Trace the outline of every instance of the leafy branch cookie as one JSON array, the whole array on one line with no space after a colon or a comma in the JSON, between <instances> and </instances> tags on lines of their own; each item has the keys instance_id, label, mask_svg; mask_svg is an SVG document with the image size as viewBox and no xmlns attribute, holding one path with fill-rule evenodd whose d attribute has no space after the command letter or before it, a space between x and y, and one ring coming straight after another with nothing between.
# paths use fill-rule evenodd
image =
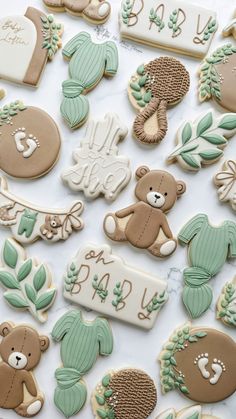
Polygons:
<instances>
[{"instance_id":1,"label":"leafy branch cookie","mask_svg":"<svg viewBox=\"0 0 236 419\"><path fill-rule=\"evenodd\" d=\"M230 282L226 283L222 291L217 303L217 311L216 315L217 319L222 321L225 325L229 326L236 327L236 277L234 277L234 279Z\"/></svg>"},{"instance_id":2,"label":"leafy branch cookie","mask_svg":"<svg viewBox=\"0 0 236 419\"><path fill-rule=\"evenodd\" d=\"M198 405L194 405L194 406L187 407L178 412L174 409L172 408L168 409L157 416L156 419L221 419L219 418L214 417L216 416L209 415L202 412L202 406Z\"/></svg>"},{"instance_id":3,"label":"leafy branch cookie","mask_svg":"<svg viewBox=\"0 0 236 419\"><path fill-rule=\"evenodd\" d=\"M219 200L222 202L229 202L229 203L234 211L236 211L236 161L234 160L228 160L224 162L221 172L220 170L216 175L215 174L214 181L215 184L218 188L218 192L217 190Z\"/></svg>"},{"instance_id":4,"label":"leafy branch cookie","mask_svg":"<svg viewBox=\"0 0 236 419\"><path fill-rule=\"evenodd\" d=\"M162 57L149 62L148 64L139 66L135 74L131 78L128 89L128 94L130 102L138 113L133 125L133 132L136 139L145 144L157 144L165 137L168 127L166 111L168 107L179 103L187 93L189 89L190 81L189 74L183 65L177 60L171 57Z\"/></svg>"}]
</instances>

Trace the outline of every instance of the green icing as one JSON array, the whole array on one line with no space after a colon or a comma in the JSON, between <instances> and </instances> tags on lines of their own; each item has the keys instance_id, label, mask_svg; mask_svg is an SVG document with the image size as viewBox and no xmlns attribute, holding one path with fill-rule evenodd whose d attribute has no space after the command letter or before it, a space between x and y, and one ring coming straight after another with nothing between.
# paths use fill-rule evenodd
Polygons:
<instances>
[{"instance_id":1,"label":"green icing","mask_svg":"<svg viewBox=\"0 0 236 419\"><path fill-rule=\"evenodd\" d=\"M87 99L84 95L99 83L103 76L113 76L116 74L118 67L118 52L115 43L109 41L102 44L93 43L89 34L85 32L81 32L69 41L63 49L63 54L65 58L70 59L69 68L69 73L70 79L62 83L62 89L64 97L61 106L61 111L62 115L72 129L78 127L87 118L89 110L89 104Z\"/></svg>"},{"instance_id":2,"label":"green icing","mask_svg":"<svg viewBox=\"0 0 236 419\"><path fill-rule=\"evenodd\" d=\"M125 25L129 26L129 19L131 15L132 11L133 3L132 5L130 0L124 0L122 4L122 10L121 14L122 16L122 20Z\"/></svg>"},{"instance_id":3,"label":"green icing","mask_svg":"<svg viewBox=\"0 0 236 419\"><path fill-rule=\"evenodd\" d=\"M160 32L164 29L165 25L164 21L163 20L160 16L159 17L157 13L153 8L150 10L149 19L151 23L155 23L155 24L158 28L158 32Z\"/></svg>"},{"instance_id":4,"label":"green icing","mask_svg":"<svg viewBox=\"0 0 236 419\"><path fill-rule=\"evenodd\" d=\"M92 284L93 288L96 290L96 294L101 298L101 302L105 302L106 299L108 295L108 290L105 288L103 286L101 282L99 283L97 274L96 276L95 274Z\"/></svg>"},{"instance_id":5,"label":"green icing","mask_svg":"<svg viewBox=\"0 0 236 419\"><path fill-rule=\"evenodd\" d=\"M68 291L72 292L74 285L75 281L76 282L78 274L78 269L77 271L76 266L73 261L68 268L67 271L67 273L64 279L65 283L65 287L66 291Z\"/></svg>"},{"instance_id":6,"label":"green icing","mask_svg":"<svg viewBox=\"0 0 236 419\"><path fill-rule=\"evenodd\" d=\"M114 391L110 388L108 388L110 383L111 377L110 375L106 375L102 380L101 386L102 388L102 392L100 393L96 393L95 396L96 401L100 407L96 410L96 412L99 418L106 419L115 419L116 417L114 410L108 405L107 400L107 399L111 397Z\"/></svg>"},{"instance_id":7,"label":"green icing","mask_svg":"<svg viewBox=\"0 0 236 419\"><path fill-rule=\"evenodd\" d=\"M210 306L212 299L212 290L206 283L221 270L228 257L236 257L236 224L232 221L226 221L218 227L211 226L206 215L200 214L191 219L180 231L178 238L181 244L188 244L189 248L188 251L189 263L191 267L184 269L184 279L183 302L192 318L197 318L203 314Z\"/></svg>"},{"instance_id":8,"label":"green icing","mask_svg":"<svg viewBox=\"0 0 236 419\"><path fill-rule=\"evenodd\" d=\"M18 257L18 253L14 246L10 240L6 240L4 245L3 252L3 259L5 264L11 268L13 268L14 269L17 263Z\"/></svg>"},{"instance_id":9,"label":"green icing","mask_svg":"<svg viewBox=\"0 0 236 419\"><path fill-rule=\"evenodd\" d=\"M168 26L171 30L172 28L172 36L173 38L178 36L181 32L180 24L178 22L179 14L177 9L176 9L170 14L169 19Z\"/></svg>"},{"instance_id":10,"label":"green icing","mask_svg":"<svg viewBox=\"0 0 236 419\"><path fill-rule=\"evenodd\" d=\"M87 394L86 386L81 379L83 375L87 373L93 366L97 359L98 355L111 355L113 348L113 339L111 330L107 321L98 317L92 322L83 321L82 316L80 311L74 310L67 313L60 318L55 325L52 332L53 339L58 342L61 341L61 356L63 367L57 370L55 375L57 380L57 387L54 396L54 401L59 410L67 417L79 412L83 406L86 400Z\"/></svg>"},{"instance_id":11,"label":"green icing","mask_svg":"<svg viewBox=\"0 0 236 419\"><path fill-rule=\"evenodd\" d=\"M8 105L6 105L2 108L0 110L0 126L4 125L5 124L10 124L12 120L12 118L20 112L25 110L27 109L21 101L17 100L18 101L13 102Z\"/></svg>"},{"instance_id":12,"label":"green icing","mask_svg":"<svg viewBox=\"0 0 236 419\"><path fill-rule=\"evenodd\" d=\"M123 302L123 290L119 281L118 283L116 283L114 290L113 288L113 293L115 297L113 301L112 299L112 304L117 310L119 305L119 304Z\"/></svg>"},{"instance_id":13,"label":"green icing","mask_svg":"<svg viewBox=\"0 0 236 419\"><path fill-rule=\"evenodd\" d=\"M223 291L218 303L217 308L217 318L222 320L225 324L231 326L236 327L236 282L234 279L234 281L226 283L225 288L224 286Z\"/></svg>"},{"instance_id":14,"label":"green icing","mask_svg":"<svg viewBox=\"0 0 236 419\"><path fill-rule=\"evenodd\" d=\"M132 96L136 99L136 102L139 107L145 107L150 101L152 97L152 95L151 91L145 89L145 85L148 79L148 77L145 73L145 69L144 65L140 65L137 70L137 74L138 74L137 78L136 78L130 82L129 87L130 87Z\"/></svg>"},{"instance_id":15,"label":"green icing","mask_svg":"<svg viewBox=\"0 0 236 419\"><path fill-rule=\"evenodd\" d=\"M168 293L165 291L163 291L160 295L156 295L152 298L151 302L147 305L146 309L146 313L139 312L138 316L141 320L150 319L150 315L151 315L153 311L155 311L159 312L162 307L166 302L168 298Z\"/></svg>"},{"instance_id":16,"label":"green icing","mask_svg":"<svg viewBox=\"0 0 236 419\"><path fill-rule=\"evenodd\" d=\"M46 15L42 16L41 15L42 26L42 30L44 41L42 45L42 49L47 49L49 59L53 59L54 56L58 50L58 49L61 45L61 39L60 37L63 31L62 25L55 22L54 19L53 15L44 16Z\"/></svg>"},{"instance_id":17,"label":"green icing","mask_svg":"<svg viewBox=\"0 0 236 419\"><path fill-rule=\"evenodd\" d=\"M33 232L35 224L36 224L37 218L38 213L34 212L30 211L32 210L25 209L23 214L21 217L20 223L18 229L18 234L21 235L25 234L26 237L29 238Z\"/></svg>"}]
</instances>

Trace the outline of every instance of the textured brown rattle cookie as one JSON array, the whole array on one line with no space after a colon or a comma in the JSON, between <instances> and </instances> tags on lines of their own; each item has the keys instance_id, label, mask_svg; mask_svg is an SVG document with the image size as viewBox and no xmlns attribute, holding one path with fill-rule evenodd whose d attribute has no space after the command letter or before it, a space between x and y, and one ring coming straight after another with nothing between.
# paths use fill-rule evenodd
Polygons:
<instances>
[{"instance_id":1,"label":"textured brown rattle cookie","mask_svg":"<svg viewBox=\"0 0 236 419\"><path fill-rule=\"evenodd\" d=\"M168 127L166 111L168 107L176 104L181 101L188 91L190 84L190 79L189 74L183 65L176 59L169 57L162 57L149 62L148 64L139 66L135 74L130 80L128 91L130 102L139 113L134 122L133 127L134 136L143 143L148 144L157 144L165 137Z\"/></svg>"}]
</instances>

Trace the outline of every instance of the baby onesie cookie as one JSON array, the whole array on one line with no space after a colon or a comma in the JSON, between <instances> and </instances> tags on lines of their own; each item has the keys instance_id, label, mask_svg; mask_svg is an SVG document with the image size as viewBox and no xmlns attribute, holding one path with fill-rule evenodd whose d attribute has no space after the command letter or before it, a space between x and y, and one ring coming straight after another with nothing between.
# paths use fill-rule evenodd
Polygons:
<instances>
[{"instance_id":1,"label":"baby onesie cookie","mask_svg":"<svg viewBox=\"0 0 236 419\"><path fill-rule=\"evenodd\" d=\"M169 227L166 214L174 205L176 201L186 190L186 184L182 181L176 181L174 177L168 172L160 170L151 170L146 166L141 166L136 171L137 184L135 190L135 195L138 201L126 208L113 213L108 213L104 220L104 231L109 238L115 241L127 241L134 246L140 249L145 249L153 255L157 257L165 257L170 255L175 251L177 243Z\"/></svg>"},{"instance_id":2,"label":"baby onesie cookie","mask_svg":"<svg viewBox=\"0 0 236 419\"><path fill-rule=\"evenodd\" d=\"M73 259L69 263L66 274L64 276L64 297L71 302L87 308L129 323L145 329L150 329L153 327L159 312L168 300L167 283L157 278L130 266L125 264L122 259L112 254L111 248L106 245L89 245L81 248Z\"/></svg>"},{"instance_id":3,"label":"baby onesie cookie","mask_svg":"<svg viewBox=\"0 0 236 419\"><path fill-rule=\"evenodd\" d=\"M109 17L111 11L111 7L109 2L104 0L43 0L46 7L50 10L54 12L63 12L65 11L75 16L80 16L82 17L91 23L96 24L96 25L105 23Z\"/></svg>"},{"instance_id":4,"label":"baby onesie cookie","mask_svg":"<svg viewBox=\"0 0 236 419\"><path fill-rule=\"evenodd\" d=\"M217 303L217 310L216 315L217 319L222 321L225 325L229 326L236 327L236 277L234 277L234 279L230 282L226 283L221 293Z\"/></svg>"},{"instance_id":5,"label":"baby onesie cookie","mask_svg":"<svg viewBox=\"0 0 236 419\"><path fill-rule=\"evenodd\" d=\"M81 312L76 310L72 310L63 315L56 323L52 331L52 338L57 342L61 342L61 357L63 366L55 371L55 375L57 382L57 387L54 394L54 402L56 406L64 415L67 418L78 413L85 404L87 396L87 390L85 382L82 378L94 365L99 355L107 356L111 354L113 349L113 337L109 324L106 319L98 317L93 321L84 321Z\"/></svg>"},{"instance_id":6,"label":"baby onesie cookie","mask_svg":"<svg viewBox=\"0 0 236 419\"><path fill-rule=\"evenodd\" d=\"M10 228L13 235L16 240L21 243L31 243L40 238L49 242L55 242L61 240L66 240L71 234L73 230L81 230L83 227L83 220L79 217L83 210L83 205L82 201L76 201L67 209L62 209L52 210L38 207L21 199L16 197L8 191L8 187L6 178L0 176L0 226L4 226Z\"/></svg>"},{"instance_id":7,"label":"baby onesie cookie","mask_svg":"<svg viewBox=\"0 0 236 419\"><path fill-rule=\"evenodd\" d=\"M136 139L145 144L157 144L165 137L168 127L166 111L168 107L172 106L180 102L189 90L190 80L189 74L183 65L177 59L170 57L162 57L149 62L148 64L139 66L136 72L131 78L128 89L128 93L129 99L132 105L138 113L133 125L133 132Z\"/></svg>"},{"instance_id":8,"label":"baby onesie cookie","mask_svg":"<svg viewBox=\"0 0 236 419\"><path fill-rule=\"evenodd\" d=\"M49 346L49 341L48 337L39 335L36 330L29 326L25 325L14 325L8 322L5 322L0 325L0 335L2 338L0 344L0 408L7 409L12 409L19 415L27 418L34 416L42 409L44 402L44 396L38 387L34 377L34 369L39 364L41 357L41 353L47 350Z\"/></svg>"},{"instance_id":9,"label":"baby onesie cookie","mask_svg":"<svg viewBox=\"0 0 236 419\"><path fill-rule=\"evenodd\" d=\"M236 82L235 84L236 76L236 47L229 43L219 48L209 57L204 60L200 69L199 94L199 100L202 102L206 100L213 99L224 108L232 112L236 112Z\"/></svg>"},{"instance_id":10,"label":"baby onesie cookie","mask_svg":"<svg viewBox=\"0 0 236 419\"><path fill-rule=\"evenodd\" d=\"M17 243L14 239L9 238L5 240L2 250L0 269L0 283L7 291L2 294L11 307L22 310L27 310L31 313L33 317L41 322L45 322L47 319L47 312L55 300L56 294L56 288L52 284L52 276L46 264L39 264L35 258L27 258L24 248Z\"/></svg>"},{"instance_id":11,"label":"baby onesie cookie","mask_svg":"<svg viewBox=\"0 0 236 419\"><path fill-rule=\"evenodd\" d=\"M184 395L190 399L202 403L212 403L221 401L232 395L236 390L236 343L231 337L215 329L204 327L197 327L187 323L175 331L171 336L160 354L159 359L161 366L161 380L162 390L164 394L172 390L177 389Z\"/></svg>"},{"instance_id":12,"label":"baby onesie cookie","mask_svg":"<svg viewBox=\"0 0 236 419\"><path fill-rule=\"evenodd\" d=\"M167 161L169 163L178 162L183 169L191 171L199 171L203 165L210 165L220 159L223 154L222 150L227 144L227 139L234 136L236 132L236 114L230 113L217 116L211 111L207 111L195 120L194 122L190 121L184 122L178 130L176 140L176 146L173 152L168 156Z\"/></svg>"},{"instance_id":13,"label":"baby onesie cookie","mask_svg":"<svg viewBox=\"0 0 236 419\"><path fill-rule=\"evenodd\" d=\"M214 416L206 414L202 412L202 406L198 405L194 405L194 406L187 407L178 412L174 409L172 408L168 409L157 416L156 419L221 419Z\"/></svg>"},{"instance_id":14,"label":"baby onesie cookie","mask_svg":"<svg viewBox=\"0 0 236 419\"><path fill-rule=\"evenodd\" d=\"M86 134L84 138L80 143L80 147L73 152L73 158L76 164L63 172L62 177L63 181L73 190L78 191L83 191L86 197L90 199L95 199L100 195L104 195L105 199L109 201L113 201L124 187L129 183L131 177L130 160L126 157L118 155L118 142L124 139L128 132L127 128L120 121L118 115L111 113L105 115L104 120L96 122L92 120L88 123Z\"/></svg>"},{"instance_id":15,"label":"baby onesie cookie","mask_svg":"<svg viewBox=\"0 0 236 419\"><path fill-rule=\"evenodd\" d=\"M184 269L183 273L184 287L182 296L183 302L189 314L192 318L198 318L209 308L212 301L212 288L208 285L208 281L220 271L228 258L236 258L236 223L228 220L217 226L212 226L209 222L207 215L203 214L198 214L190 220L180 231L178 235L179 242L183 245L188 245L188 258L190 267Z\"/></svg>"},{"instance_id":16,"label":"baby onesie cookie","mask_svg":"<svg viewBox=\"0 0 236 419\"><path fill-rule=\"evenodd\" d=\"M41 177L52 169L58 160L61 144L60 134L57 126L53 119L47 113L40 109L35 107L27 107L20 101L16 101L7 105L0 109L0 152L1 156L0 167L3 171L14 177L28 179Z\"/></svg>"},{"instance_id":17,"label":"baby onesie cookie","mask_svg":"<svg viewBox=\"0 0 236 419\"><path fill-rule=\"evenodd\" d=\"M220 171L215 175L214 180L215 185L218 187L218 192L217 190L219 200L222 202L229 202L229 203L234 211L236 211L236 161L234 160L228 160L223 163L222 171Z\"/></svg>"},{"instance_id":18,"label":"baby onesie cookie","mask_svg":"<svg viewBox=\"0 0 236 419\"><path fill-rule=\"evenodd\" d=\"M147 419L154 409L157 402L157 392L153 379L142 370L130 368L127 368L116 371L112 371L105 375L101 381L97 386L92 396L91 403L95 419L105 418L110 419Z\"/></svg>"},{"instance_id":19,"label":"baby onesie cookie","mask_svg":"<svg viewBox=\"0 0 236 419\"><path fill-rule=\"evenodd\" d=\"M69 79L63 82L62 89L64 97L61 106L61 114L71 129L75 129L85 123L89 113L89 103L85 95L99 83L103 77L112 77L116 74L118 67L118 51L115 43L111 41L100 43L93 42L89 33L85 32L81 32L71 39L64 47L62 52L65 59L70 60L69 67Z\"/></svg>"},{"instance_id":20,"label":"baby onesie cookie","mask_svg":"<svg viewBox=\"0 0 236 419\"><path fill-rule=\"evenodd\" d=\"M234 16L231 22L227 25L226 26L223 30L222 33L224 37L228 37L232 35L236 40L236 12L235 10Z\"/></svg>"},{"instance_id":21,"label":"baby onesie cookie","mask_svg":"<svg viewBox=\"0 0 236 419\"><path fill-rule=\"evenodd\" d=\"M120 16L120 31L122 37L159 48L170 50L195 57L201 58L206 55L218 26L215 12L201 7L196 4L191 4L190 1L172 0L165 1L145 0L122 0Z\"/></svg>"},{"instance_id":22,"label":"baby onesie cookie","mask_svg":"<svg viewBox=\"0 0 236 419\"><path fill-rule=\"evenodd\" d=\"M63 28L61 24L56 23L52 15L46 15L42 12L32 7L28 7L24 16L8 16L0 19L0 55L2 58L0 64L0 78L19 83L37 87L46 64L48 60L52 60L57 51L61 46L61 36L63 32Z\"/></svg>"}]
</instances>

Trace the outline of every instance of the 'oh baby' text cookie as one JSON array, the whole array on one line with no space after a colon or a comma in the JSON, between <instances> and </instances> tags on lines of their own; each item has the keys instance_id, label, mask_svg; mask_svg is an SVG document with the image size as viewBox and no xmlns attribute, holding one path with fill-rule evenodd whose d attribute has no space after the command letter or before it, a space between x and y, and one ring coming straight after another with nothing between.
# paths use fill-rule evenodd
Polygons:
<instances>
[{"instance_id":1,"label":"'oh baby' text cookie","mask_svg":"<svg viewBox=\"0 0 236 419\"><path fill-rule=\"evenodd\" d=\"M156 418L157 419L221 419L216 417L209 414L204 413L202 410L202 406L198 405L193 405L195 406L186 407L180 411L177 412L174 408L167 409L167 410L159 414Z\"/></svg>"}]
</instances>

